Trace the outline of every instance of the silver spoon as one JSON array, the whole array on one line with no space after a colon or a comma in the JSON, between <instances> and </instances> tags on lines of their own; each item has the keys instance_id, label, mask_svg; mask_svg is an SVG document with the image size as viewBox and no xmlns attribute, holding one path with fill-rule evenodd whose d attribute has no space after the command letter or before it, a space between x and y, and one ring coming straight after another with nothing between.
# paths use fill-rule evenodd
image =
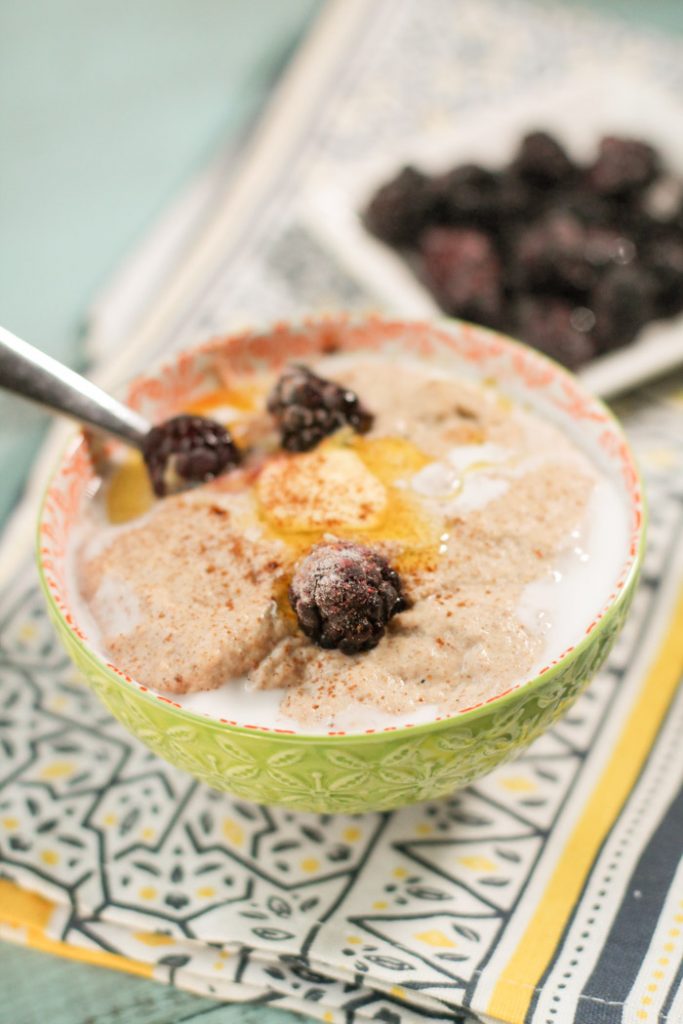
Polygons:
<instances>
[{"instance_id":1,"label":"silver spoon","mask_svg":"<svg viewBox=\"0 0 683 1024\"><path fill-rule=\"evenodd\" d=\"M85 378L16 336L0 326L0 386L17 394L118 438L141 451L152 425L146 419L113 398Z\"/></svg>"},{"instance_id":2,"label":"silver spoon","mask_svg":"<svg viewBox=\"0 0 683 1024\"><path fill-rule=\"evenodd\" d=\"M0 326L0 386L12 392L86 424L105 434L112 435L143 453L156 494L162 496L171 486L174 490L211 479L237 463L239 455L228 433L222 425L201 417L180 415L156 428L139 414L109 395L90 381Z\"/></svg>"}]
</instances>

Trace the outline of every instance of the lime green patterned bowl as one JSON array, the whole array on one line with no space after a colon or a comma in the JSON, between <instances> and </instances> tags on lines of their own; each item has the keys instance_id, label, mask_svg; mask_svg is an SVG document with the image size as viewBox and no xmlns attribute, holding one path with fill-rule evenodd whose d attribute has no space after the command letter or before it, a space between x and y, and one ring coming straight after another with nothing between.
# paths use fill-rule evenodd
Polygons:
<instances>
[{"instance_id":1,"label":"lime green patterned bowl","mask_svg":"<svg viewBox=\"0 0 683 1024\"><path fill-rule=\"evenodd\" d=\"M44 498L38 530L38 563L50 615L69 654L89 684L124 726L163 758L214 787L257 802L319 812L357 812L383 809L442 796L486 773L526 747L568 709L601 666L623 624L634 593L644 545L644 519L641 486L631 453L616 421L602 404L585 393L572 375L526 347L487 330L458 322L410 323L374 318L362 320L324 319L221 339L188 353L131 386L127 400L151 419L165 418L216 387L216 366L230 366L235 373L278 368L290 359L304 360L329 351L373 351L421 358L460 375L494 381L511 399L527 403L562 427L616 484L632 520L622 568L604 609L567 650L532 679L467 710L420 725L370 730L362 733L314 735L212 718L185 710L173 700L136 682L95 653L70 603L66 554L84 493L94 475L87 444L79 437L64 455Z\"/></svg>"}]
</instances>

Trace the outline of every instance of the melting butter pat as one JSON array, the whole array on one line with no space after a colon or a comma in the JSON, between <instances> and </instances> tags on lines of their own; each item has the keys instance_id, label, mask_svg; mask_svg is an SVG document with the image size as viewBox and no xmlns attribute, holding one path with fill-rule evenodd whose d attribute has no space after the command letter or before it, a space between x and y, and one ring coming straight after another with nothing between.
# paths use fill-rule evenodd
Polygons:
<instances>
[{"instance_id":1,"label":"melting butter pat","mask_svg":"<svg viewBox=\"0 0 683 1024\"><path fill-rule=\"evenodd\" d=\"M351 450L330 447L292 456L275 459L265 467L259 479L258 494L266 518L278 529L289 532L331 530L343 528L364 530L376 528L383 518L387 505L387 491L381 482Z\"/></svg>"},{"instance_id":2,"label":"melting butter pat","mask_svg":"<svg viewBox=\"0 0 683 1024\"><path fill-rule=\"evenodd\" d=\"M122 463L116 468L108 485L106 500L107 516L110 523L119 524L129 521L142 515L150 509L154 501L154 496L146 467L140 454L136 452L130 452Z\"/></svg>"}]
</instances>

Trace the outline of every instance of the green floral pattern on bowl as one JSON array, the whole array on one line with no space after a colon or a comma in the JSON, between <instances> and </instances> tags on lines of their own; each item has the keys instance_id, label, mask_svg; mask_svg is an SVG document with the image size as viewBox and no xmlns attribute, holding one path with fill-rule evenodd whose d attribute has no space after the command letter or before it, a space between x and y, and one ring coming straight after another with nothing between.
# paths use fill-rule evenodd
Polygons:
<instances>
[{"instance_id":1,"label":"green floral pattern on bowl","mask_svg":"<svg viewBox=\"0 0 683 1024\"><path fill-rule=\"evenodd\" d=\"M572 377L542 357L489 331L458 323L412 325L374 319L358 325L328 320L226 339L180 358L172 368L132 385L132 401L148 413L164 417L211 385L211 366L227 352L238 370L266 363L276 367L288 358L301 358L334 347L399 349L433 358L442 344L455 367L464 360L482 376L495 376L502 388L511 383L504 371L525 391L538 391L557 408L564 409L568 428L587 445L599 444L632 507L633 525L628 556L609 602L577 644L535 678L472 709L425 724L358 734L314 736L229 723L186 711L170 699L139 685L95 654L69 608L65 564L68 536L92 469L82 441L66 455L46 495L39 530L39 567L51 618L68 653L94 691L122 724L158 755L213 787L259 803L284 805L299 810L348 813L386 809L443 796L485 774L524 749L571 706L603 663L625 620L636 586L644 539L641 491L634 464L617 424L603 406L582 392ZM545 404L534 394L536 407Z\"/></svg>"}]
</instances>

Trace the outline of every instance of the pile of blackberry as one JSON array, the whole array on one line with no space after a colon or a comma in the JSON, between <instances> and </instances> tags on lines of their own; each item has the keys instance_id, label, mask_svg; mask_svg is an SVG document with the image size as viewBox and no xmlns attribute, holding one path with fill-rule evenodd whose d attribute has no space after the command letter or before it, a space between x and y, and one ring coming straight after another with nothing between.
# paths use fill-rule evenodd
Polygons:
<instances>
[{"instance_id":1,"label":"pile of blackberry","mask_svg":"<svg viewBox=\"0 0 683 1024\"><path fill-rule=\"evenodd\" d=\"M512 162L496 172L474 164L463 164L435 177L408 166L375 193L362 217L369 232L401 253L446 313L513 334L573 369L594 357L629 343L650 320L674 316L683 310L683 206L680 202L680 184L665 174L659 152L639 139L604 137L590 166L576 165L553 135L539 130L525 136Z\"/></svg>"}]
</instances>

